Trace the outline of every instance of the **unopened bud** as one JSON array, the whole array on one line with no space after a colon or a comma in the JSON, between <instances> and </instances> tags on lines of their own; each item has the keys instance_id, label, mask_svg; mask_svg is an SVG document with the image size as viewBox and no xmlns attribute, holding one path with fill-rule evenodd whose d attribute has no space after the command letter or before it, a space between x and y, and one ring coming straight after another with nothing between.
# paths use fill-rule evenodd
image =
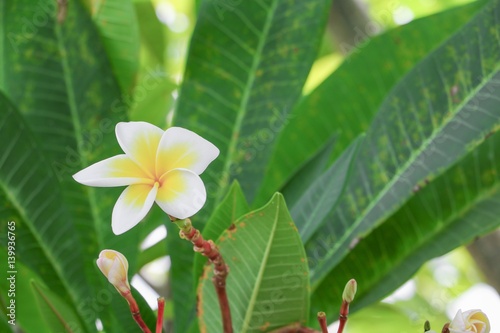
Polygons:
<instances>
[{"instance_id":1,"label":"unopened bud","mask_svg":"<svg viewBox=\"0 0 500 333\"><path fill-rule=\"evenodd\" d=\"M355 296L357 289L357 284L356 280L352 279L350 280L349 280L344 289L342 297L344 302L350 303L352 302Z\"/></svg>"},{"instance_id":2,"label":"unopened bud","mask_svg":"<svg viewBox=\"0 0 500 333\"><path fill-rule=\"evenodd\" d=\"M107 278L110 283L122 294L130 291L130 286L128 280L128 262L124 255L116 251L112 250L104 250L99 254L99 258L97 260L97 265L101 271Z\"/></svg>"}]
</instances>

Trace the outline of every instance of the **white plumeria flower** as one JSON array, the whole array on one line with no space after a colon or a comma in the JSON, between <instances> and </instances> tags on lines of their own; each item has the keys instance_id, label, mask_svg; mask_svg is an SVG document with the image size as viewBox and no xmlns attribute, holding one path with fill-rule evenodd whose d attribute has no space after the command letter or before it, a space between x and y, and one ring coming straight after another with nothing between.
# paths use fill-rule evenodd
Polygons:
<instances>
[{"instance_id":1,"label":"white plumeria flower","mask_svg":"<svg viewBox=\"0 0 500 333\"><path fill-rule=\"evenodd\" d=\"M450 333L490 333L490 325L489 320L486 315L480 310L470 310L463 312L459 309L449 328Z\"/></svg>"},{"instance_id":2,"label":"white plumeria flower","mask_svg":"<svg viewBox=\"0 0 500 333\"><path fill-rule=\"evenodd\" d=\"M145 122L121 122L116 125L115 131L118 142L125 154L117 155L94 164L77 173L73 177L76 181L85 185L101 187L128 186L119 197L114 207L112 215L112 229L115 234L122 234L138 224L148 213L155 201L164 212L173 217L183 219L192 216L200 210L206 201L206 192L204 184L199 176L218 155L220 151L213 144L191 131L177 127L172 127L164 131L157 127Z\"/></svg>"}]
</instances>

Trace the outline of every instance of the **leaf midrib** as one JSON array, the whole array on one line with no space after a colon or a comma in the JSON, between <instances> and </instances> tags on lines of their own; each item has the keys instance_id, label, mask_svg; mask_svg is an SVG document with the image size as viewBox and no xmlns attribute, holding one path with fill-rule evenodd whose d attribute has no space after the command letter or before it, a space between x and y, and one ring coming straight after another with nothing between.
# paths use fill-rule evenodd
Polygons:
<instances>
[{"instance_id":1,"label":"leaf midrib","mask_svg":"<svg viewBox=\"0 0 500 333\"><path fill-rule=\"evenodd\" d=\"M232 159L235 154L243 122L248 109L248 105L251 91L255 81L257 69L260 65L262 53L265 45L265 42L269 33L278 5L278 1L276 0L271 5L270 9L267 12L266 22L264 24L263 30L258 43L250 70L246 85L248 89L244 90L239 109L233 128L227 154L222 171L223 175L228 174L232 161ZM225 187L219 186L218 192L216 196L216 203L222 202L221 201L225 192Z\"/></svg>"},{"instance_id":2,"label":"leaf midrib","mask_svg":"<svg viewBox=\"0 0 500 333\"><path fill-rule=\"evenodd\" d=\"M279 196L275 196L275 200L277 200L276 212L275 214L273 226L269 236L269 241L265 251L263 259L261 263L257 277L256 283L254 286L250 300L249 305L244 318L241 330L242 333L247 333L253 313L253 310L256 304L256 299L258 295L263 278L262 278L268 261L276 230L279 221L278 217L279 217L281 201Z\"/></svg>"},{"instance_id":3,"label":"leaf midrib","mask_svg":"<svg viewBox=\"0 0 500 333\"><path fill-rule=\"evenodd\" d=\"M401 168L398 169L394 176L381 191L379 191L376 197L372 200L371 200L369 205L362 213L345 231L342 235L329 250L325 257L326 258L330 258L344 243L352 234L352 231L359 227L372 209L376 207L380 199L384 197L390 190L393 186L395 182L399 180L400 176L410 168L416 158L427 152L429 146L448 124L457 117L460 113L464 111L464 106L466 105L477 96L477 92L481 90L486 85L491 81L492 77L496 75L499 71L500 66L498 63L495 68L489 75L485 75L483 81L471 90L467 97L462 102L457 105L457 112L453 113L453 117L447 117L443 123L433 131L431 136L426 139L419 148L413 150L417 153L412 153L408 159ZM311 286L313 293L319 285L322 279L326 274L322 273ZM396 210L397 204L389 210L386 210L386 216ZM325 265L320 264L316 272ZM379 221L384 218L381 217L377 220Z\"/></svg>"},{"instance_id":4,"label":"leaf midrib","mask_svg":"<svg viewBox=\"0 0 500 333\"><path fill-rule=\"evenodd\" d=\"M78 115L78 107L76 101L75 92L72 79L71 78L71 67L70 67L67 59L68 51L63 41L61 24L56 24L55 31L63 70L63 74L67 95L71 119L74 127L75 132L74 132L81 163L80 166L82 169L88 165L88 161L83 151L84 141L82 135L82 127ZM88 188L88 195L90 210L94 223L94 229L95 231L99 230L98 226L102 224L99 215L97 207L97 199L93 188ZM96 232L98 244L103 247L104 242L102 234L98 232Z\"/></svg>"},{"instance_id":5,"label":"leaf midrib","mask_svg":"<svg viewBox=\"0 0 500 333\"><path fill-rule=\"evenodd\" d=\"M20 202L16 198L12 196L8 186L1 181L0 182L0 187L9 201L22 219L24 221L31 221L26 224L30 232L36 240L44 254L47 259L51 264L58 277L65 288L65 290L70 296L72 300L76 304L79 298L73 291L73 290L65 278L62 267L59 265L59 261L54 257L52 251L46 247L45 243L36 229L33 229L34 222L29 218L25 210Z\"/></svg>"},{"instance_id":6,"label":"leaf midrib","mask_svg":"<svg viewBox=\"0 0 500 333\"><path fill-rule=\"evenodd\" d=\"M53 255L52 251L48 248L38 232L33 230L34 222L28 217L27 213L22 204L22 203L17 200L17 197L12 195L12 191L9 191L9 187L4 182L0 180L0 187L9 201L22 218L23 221L31 221L26 225L35 239L37 240L44 254L52 264L55 270L65 287L67 292L74 299L72 291L62 273L62 269L59 264L59 263ZM50 165L44 154L38 154L40 165ZM13 108L9 108L11 112L5 117L6 121L8 117L15 116L16 110ZM2 163L6 161L16 144L13 144L5 158ZM33 145L34 151L40 151L37 147ZM4 126L6 123L2 123L0 127ZM19 134L16 138L20 138L21 132ZM32 142L33 141L29 140L31 146ZM26 128L30 128L27 125ZM6 97L4 100L7 101ZM33 136L34 134L30 131Z\"/></svg>"},{"instance_id":7,"label":"leaf midrib","mask_svg":"<svg viewBox=\"0 0 500 333\"><path fill-rule=\"evenodd\" d=\"M32 286L47 305L56 317L60 324L63 326L67 333L73 333L75 332L71 329L71 325L66 322L62 315L55 307L50 301L45 294L43 294L38 285L37 286L33 279L32 282L31 280Z\"/></svg>"}]
</instances>

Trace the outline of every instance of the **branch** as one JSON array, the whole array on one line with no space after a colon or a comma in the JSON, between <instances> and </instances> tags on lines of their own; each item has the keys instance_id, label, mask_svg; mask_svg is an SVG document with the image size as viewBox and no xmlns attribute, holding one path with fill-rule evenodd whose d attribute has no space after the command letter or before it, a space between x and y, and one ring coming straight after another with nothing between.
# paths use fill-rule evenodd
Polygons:
<instances>
[{"instance_id":1,"label":"branch","mask_svg":"<svg viewBox=\"0 0 500 333\"><path fill-rule=\"evenodd\" d=\"M158 311L157 316L156 333L161 333L163 328L163 318L164 314L165 300L163 297L159 297L157 301L158 301Z\"/></svg>"},{"instance_id":2,"label":"branch","mask_svg":"<svg viewBox=\"0 0 500 333\"><path fill-rule=\"evenodd\" d=\"M138 325L144 333L151 333L151 332L143 320L140 313L138 305L136 301L129 290L126 292L120 294L127 300L131 313L134 319Z\"/></svg>"},{"instance_id":3,"label":"branch","mask_svg":"<svg viewBox=\"0 0 500 333\"><path fill-rule=\"evenodd\" d=\"M205 241L199 230L193 227L190 219L186 219L182 220L172 221L177 224L181 230L180 233L181 238L189 240L194 246L194 251L198 252L207 257L214 267L214 275L212 279L217 295L220 307L224 333L233 333L231 316L229 304L226 291L226 279L229 272L229 269L215 244L212 240Z\"/></svg>"},{"instance_id":4,"label":"branch","mask_svg":"<svg viewBox=\"0 0 500 333\"><path fill-rule=\"evenodd\" d=\"M500 251L500 230L497 230L488 235L475 240L475 241L467 246L467 249L474 259L477 265L485 276L487 282L500 294L500 265L498 265L498 254Z\"/></svg>"}]
</instances>

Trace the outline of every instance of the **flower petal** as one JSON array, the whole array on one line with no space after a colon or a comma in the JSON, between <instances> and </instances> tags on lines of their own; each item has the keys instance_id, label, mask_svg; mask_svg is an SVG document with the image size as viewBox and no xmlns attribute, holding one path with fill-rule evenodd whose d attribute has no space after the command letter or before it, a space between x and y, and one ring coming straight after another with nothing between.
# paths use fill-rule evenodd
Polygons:
<instances>
[{"instance_id":1,"label":"flower petal","mask_svg":"<svg viewBox=\"0 0 500 333\"><path fill-rule=\"evenodd\" d=\"M73 177L79 183L90 186L105 187L121 186L142 183L154 183L146 173L140 169L138 165L127 156L122 154L104 160L96 163L76 173Z\"/></svg>"},{"instance_id":2,"label":"flower petal","mask_svg":"<svg viewBox=\"0 0 500 333\"><path fill-rule=\"evenodd\" d=\"M459 309L456 314L454 318L450 324L450 328L449 326L450 331L452 330L461 331L465 331L466 329L466 324L461 309Z\"/></svg>"},{"instance_id":3,"label":"flower petal","mask_svg":"<svg viewBox=\"0 0 500 333\"><path fill-rule=\"evenodd\" d=\"M470 310L463 312L463 317L468 321L470 325L475 327L477 332L480 333L485 333L490 331L490 325L489 320L485 313L484 314L481 310L473 309L475 310Z\"/></svg>"},{"instance_id":4,"label":"flower petal","mask_svg":"<svg viewBox=\"0 0 500 333\"><path fill-rule=\"evenodd\" d=\"M171 170L179 168L187 169L191 170L197 174L201 174L207 167L219 154L219 149L210 142L193 132L183 128L175 127L171 127L165 131L160 141L157 154L156 165L157 176L161 176Z\"/></svg>"},{"instance_id":5,"label":"flower petal","mask_svg":"<svg viewBox=\"0 0 500 333\"><path fill-rule=\"evenodd\" d=\"M206 200L206 192L205 187L200 177L192 171L185 169L175 169L166 173L160 180L161 185L156 198L156 202L162 209L166 213L179 219L183 219L194 215L202 208Z\"/></svg>"},{"instance_id":6,"label":"flower petal","mask_svg":"<svg viewBox=\"0 0 500 333\"><path fill-rule=\"evenodd\" d=\"M123 151L145 171L150 175L150 178L154 178L155 174L155 163L158 146L164 132L163 130L151 124L144 122L121 122L116 125L115 131L117 139Z\"/></svg>"},{"instance_id":7,"label":"flower petal","mask_svg":"<svg viewBox=\"0 0 500 333\"><path fill-rule=\"evenodd\" d=\"M152 206L158 191L158 183L155 183L152 187L151 185L137 184L131 185L124 190L118 199L113 209L112 216L112 230L117 235L121 234L129 230L140 222L146 215Z\"/></svg>"}]
</instances>

